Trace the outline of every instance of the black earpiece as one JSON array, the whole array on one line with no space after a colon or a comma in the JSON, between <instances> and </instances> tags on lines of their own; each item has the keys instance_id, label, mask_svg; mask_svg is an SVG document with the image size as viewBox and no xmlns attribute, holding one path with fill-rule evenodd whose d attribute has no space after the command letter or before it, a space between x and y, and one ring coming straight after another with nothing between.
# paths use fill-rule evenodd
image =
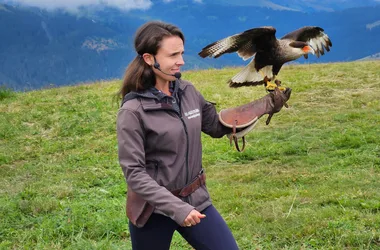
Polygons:
<instances>
[{"instance_id":1,"label":"black earpiece","mask_svg":"<svg viewBox=\"0 0 380 250\"><path fill-rule=\"evenodd\" d=\"M160 67L159 63L157 62L156 61L153 65L154 68L159 69Z\"/></svg>"}]
</instances>

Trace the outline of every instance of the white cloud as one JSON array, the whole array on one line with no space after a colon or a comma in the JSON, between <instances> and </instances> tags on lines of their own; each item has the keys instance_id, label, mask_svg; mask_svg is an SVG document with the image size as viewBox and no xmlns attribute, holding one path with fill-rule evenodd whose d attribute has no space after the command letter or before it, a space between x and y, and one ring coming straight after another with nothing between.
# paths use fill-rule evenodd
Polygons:
<instances>
[{"instance_id":1,"label":"white cloud","mask_svg":"<svg viewBox=\"0 0 380 250\"><path fill-rule=\"evenodd\" d=\"M175 0L163 0L164 3L170 3L175 1ZM193 0L194 3L203 3L203 0ZM181 0L177 0L179 3L180 1Z\"/></svg>"},{"instance_id":2,"label":"white cloud","mask_svg":"<svg viewBox=\"0 0 380 250\"><path fill-rule=\"evenodd\" d=\"M21 4L22 5L38 7L48 9L50 10L60 8L71 10L75 10L82 6L94 6L99 5L119 8L124 10L137 9L147 9L151 7L152 3L150 0L52 0L5 0L1 1L0 2Z\"/></svg>"},{"instance_id":3,"label":"white cloud","mask_svg":"<svg viewBox=\"0 0 380 250\"><path fill-rule=\"evenodd\" d=\"M377 21L366 25L366 28L370 30L371 30L376 27L379 26L380 26L380 20Z\"/></svg>"}]
</instances>

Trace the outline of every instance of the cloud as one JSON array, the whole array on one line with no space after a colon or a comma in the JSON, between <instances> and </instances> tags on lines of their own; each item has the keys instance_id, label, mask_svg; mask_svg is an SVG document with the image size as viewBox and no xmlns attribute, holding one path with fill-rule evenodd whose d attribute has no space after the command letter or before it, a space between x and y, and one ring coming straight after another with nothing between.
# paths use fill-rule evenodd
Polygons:
<instances>
[{"instance_id":1,"label":"cloud","mask_svg":"<svg viewBox=\"0 0 380 250\"><path fill-rule=\"evenodd\" d=\"M170 3L176 1L174 0L163 0L164 3ZM194 3L203 3L203 0L193 0ZM181 0L178 0L179 3Z\"/></svg>"},{"instance_id":2,"label":"cloud","mask_svg":"<svg viewBox=\"0 0 380 250\"><path fill-rule=\"evenodd\" d=\"M29 6L38 7L50 10L61 8L69 10L76 10L80 7L85 6L96 6L98 5L103 6L114 7L119 8L123 10L140 9L147 9L152 6L152 2L149 0L52 0L5 0L1 1L2 2L13 4L19 4Z\"/></svg>"}]
</instances>

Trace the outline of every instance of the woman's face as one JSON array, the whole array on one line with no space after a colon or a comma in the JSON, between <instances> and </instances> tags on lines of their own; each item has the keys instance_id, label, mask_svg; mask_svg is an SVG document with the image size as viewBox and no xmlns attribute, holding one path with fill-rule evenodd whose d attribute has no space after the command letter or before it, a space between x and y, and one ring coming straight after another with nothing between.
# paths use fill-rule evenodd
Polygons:
<instances>
[{"instance_id":1,"label":"woman's face","mask_svg":"<svg viewBox=\"0 0 380 250\"><path fill-rule=\"evenodd\" d=\"M183 42L181 38L177 36L172 36L166 37L161 41L161 46L158 50L156 55L156 59L157 63L159 63L161 71L171 75L166 75L157 69L152 67L156 75L156 80L166 82L175 80L175 76L169 76L177 73L175 72L180 72L180 67L184 65L183 55L184 51L184 46ZM154 63L154 59L152 55L151 60L151 65L155 64Z\"/></svg>"}]
</instances>

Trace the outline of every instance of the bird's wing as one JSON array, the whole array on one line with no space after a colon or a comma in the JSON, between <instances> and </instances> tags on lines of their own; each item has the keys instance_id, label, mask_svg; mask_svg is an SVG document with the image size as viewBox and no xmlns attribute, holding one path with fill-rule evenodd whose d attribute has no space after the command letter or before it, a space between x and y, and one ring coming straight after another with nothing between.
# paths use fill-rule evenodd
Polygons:
<instances>
[{"instance_id":1,"label":"bird's wing","mask_svg":"<svg viewBox=\"0 0 380 250\"><path fill-rule=\"evenodd\" d=\"M315 26L306 26L301 28L287 34L283 37L280 39L290 39L296 41L302 41L308 43L313 48L316 55L318 58L320 55L324 55L324 50L329 51L330 51L330 47L332 47L332 43L330 39L327 34L326 34L322 28Z\"/></svg>"},{"instance_id":2,"label":"bird's wing","mask_svg":"<svg viewBox=\"0 0 380 250\"><path fill-rule=\"evenodd\" d=\"M276 39L275 36L276 29L273 27L267 26L269 27L252 28L254 29L247 30L241 33L230 36L210 44L203 48L199 54L202 58L208 57L212 57L217 58L226 53L230 53L237 52L239 56L246 60L251 57L254 56L258 49L262 49L264 47L273 46Z\"/></svg>"}]
</instances>

